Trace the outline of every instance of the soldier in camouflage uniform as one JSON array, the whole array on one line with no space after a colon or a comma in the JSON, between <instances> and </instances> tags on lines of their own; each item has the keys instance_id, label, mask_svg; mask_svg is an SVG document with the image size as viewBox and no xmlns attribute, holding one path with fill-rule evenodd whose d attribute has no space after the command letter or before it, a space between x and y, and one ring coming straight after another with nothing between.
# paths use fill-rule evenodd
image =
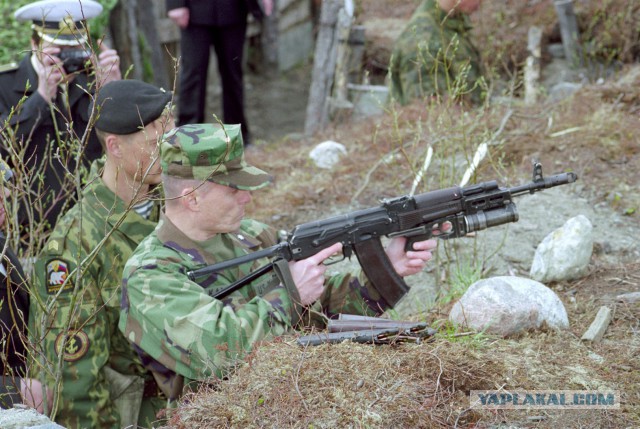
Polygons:
<instances>
[{"instance_id":1,"label":"soldier in camouflage uniform","mask_svg":"<svg viewBox=\"0 0 640 429\"><path fill-rule=\"evenodd\" d=\"M469 99L475 103L481 100L483 85L479 54L471 39L469 18L467 14L473 12L480 5L480 0L425 0L415 12L394 45L390 63L390 71L391 96L403 105L414 99L446 94L457 99Z\"/></svg>"},{"instance_id":2,"label":"soldier in camouflage uniform","mask_svg":"<svg viewBox=\"0 0 640 429\"><path fill-rule=\"evenodd\" d=\"M36 344L43 344L42 350L48 366L37 368L35 375L54 390L55 377L61 373L55 421L69 428L120 428L137 423L147 428L156 418L156 413L167 405L152 377L117 327L119 315L121 274L126 260L145 236L152 232L159 218L159 199L154 190L161 180L157 139L174 126L171 110L172 94L140 81L122 80L104 85L95 99L95 107L99 113L95 126L106 154L105 158L94 162L89 183L85 187L77 204L58 222L36 264L36 296L32 300L30 326Z\"/></svg>"},{"instance_id":3,"label":"soldier in camouflage uniform","mask_svg":"<svg viewBox=\"0 0 640 429\"><path fill-rule=\"evenodd\" d=\"M341 250L340 242L307 259L277 265L275 274L264 275L219 301L211 296L269 261L260 260L208 275L195 282L189 279L186 272L274 245L277 237L272 228L254 220L244 219L244 208L251 200L251 191L265 187L272 180L267 173L244 162L240 125L193 124L179 127L166 134L161 146L161 158L165 196L165 213L154 232L141 243L127 263L123 275L122 311L119 326L127 338L132 341L170 399L179 398L185 383L213 376L222 377L261 340L285 333L289 328L306 324L311 308L330 316L340 313L379 315L389 306L359 270L353 274L341 274L325 279L324 259ZM417 243L414 251L404 252L404 238L396 238L386 250L396 271L403 276L421 272L436 244L434 239Z\"/></svg>"}]
</instances>

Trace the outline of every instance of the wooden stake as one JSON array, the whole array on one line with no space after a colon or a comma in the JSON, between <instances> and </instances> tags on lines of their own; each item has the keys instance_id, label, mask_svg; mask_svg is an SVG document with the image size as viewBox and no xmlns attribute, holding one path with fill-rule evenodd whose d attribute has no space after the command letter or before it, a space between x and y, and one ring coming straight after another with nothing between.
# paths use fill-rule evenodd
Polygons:
<instances>
[{"instance_id":1,"label":"wooden stake","mask_svg":"<svg viewBox=\"0 0 640 429\"><path fill-rule=\"evenodd\" d=\"M612 318L611 311L608 307L602 306L599 310L594 320L588 329L581 338L582 340L596 342L600 342L603 337L606 330Z\"/></svg>"}]
</instances>

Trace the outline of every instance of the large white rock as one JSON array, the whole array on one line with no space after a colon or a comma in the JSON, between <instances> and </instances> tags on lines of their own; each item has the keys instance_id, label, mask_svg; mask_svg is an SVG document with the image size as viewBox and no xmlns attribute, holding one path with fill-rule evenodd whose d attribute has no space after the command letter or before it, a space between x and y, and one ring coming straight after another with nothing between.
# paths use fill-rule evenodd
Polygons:
<instances>
[{"instance_id":1,"label":"large white rock","mask_svg":"<svg viewBox=\"0 0 640 429\"><path fill-rule=\"evenodd\" d=\"M334 165L338 163L341 157L347 154L345 146L334 141L325 141L315 146L310 153L310 157L319 168L327 169L331 169Z\"/></svg>"},{"instance_id":2,"label":"large white rock","mask_svg":"<svg viewBox=\"0 0 640 429\"><path fill-rule=\"evenodd\" d=\"M471 285L467 291L453 307L449 315L449 320L457 324L481 331L505 337L529 330L540 328L544 325L556 329L565 329L569 327L569 323L567 313L561 301L553 291L544 285L531 279L509 276L501 276L481 280Z\"/></svg>"},{"instance_id":3,"label":"large white rock","mask_svg":"<svg viewBox=\"0 0 640 429\"><path fill-rule=\"evenodd\" d=\"M38 412L34 409L29 408L21 404L17 404L13 408L0 410L0 428L5 429L66 429L63 427L53 422L46 416Z\"/></svg>"},{"instance_id":4,"label":"large white rock","mask_svg":"<svg viewBox=\"0 0 640 429\"><path fill-rule=\"evenodd\" d=\"M587 216L579 215L570 219L562 226L545 237L536 250L530 271L530 278L542 282L569 280L579 278L586 274L593 250L593 227Z\"/></svg>"}]
</instances>

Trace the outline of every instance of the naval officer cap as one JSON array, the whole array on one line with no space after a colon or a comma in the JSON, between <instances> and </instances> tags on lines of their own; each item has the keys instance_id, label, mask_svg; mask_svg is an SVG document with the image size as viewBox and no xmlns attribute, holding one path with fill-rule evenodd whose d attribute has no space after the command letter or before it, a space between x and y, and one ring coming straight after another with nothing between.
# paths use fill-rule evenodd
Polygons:
<instances>
[{"instance_id":1,"label":"naval officer cap","mask_svg":"<svg viewBox=\"0 0 640 429\"><path fill-rule=\"evenodd\" d=\"M85 44L87 40L87 29L86 20L96 17L102 12L103 8L101 4L92 0L41 0L26 5L20 8L13 14L17 21L33 21L32 29L45 41L59 45L70 46Z\"/></svg>"},{"instance_id":2,"label":"naval officer cap","mask_svg":"<svg viewBox=\"0 0 640 429\"><path fill-rule=\"evenodd\" d=\"M98 116L95 122L95 128L101 131L121 135L128 135L141 130L147 125L159 118L165 110L171 108L172 93L145 82L131 79L132 80L120 80L109 82L100 89L92 101L89 108L89 116L94 109L94 104Z\"/></svg>"}]
</instances>

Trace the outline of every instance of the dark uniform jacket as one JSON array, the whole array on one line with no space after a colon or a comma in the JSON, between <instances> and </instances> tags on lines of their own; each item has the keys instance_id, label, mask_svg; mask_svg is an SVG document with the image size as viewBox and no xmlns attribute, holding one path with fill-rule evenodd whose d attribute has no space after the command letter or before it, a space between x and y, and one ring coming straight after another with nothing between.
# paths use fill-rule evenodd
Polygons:
<instances>
[{"instance_id":1,"label":"dark uniform jacket","mask_svg":"<svg viewBox=\"0 0 640 429\"><path fill-rule=\"evenodd\" d=\"M6 357L6 362L0 358L0 366L3 374L23 375L25 368L24 356L25 352L24 339L28 319L29 303L29 297L24 273L21 265L17 257L8 246L5 250L6 240L4 234L0 233L0 254L4 256L0 260L6 273L0 272L0 322L1 326L0 343L2 347L1 353Z\"/></svg>"},{"instance_id":2,"label":"dark uniform jacket","mask_svg":"<svg viewBox=\"0 0 640 429\"><path fill-rule=\"evenodd\" d=\"M0 232L0 249L1 261L4 271L0 271L0 348L0 367L2 371L0 382L0 408L12 408L14 404L21 403L19 388L20 378L25 374L25 349L26 331L29 308L29 296L22 267L18 259L11 249L6 247L6 237Z\"/></svg>"},{"instance_id":3,"label":"dark uniform jacket","mask_svg":"<svg viewBox=\"0 0 640 429\"><path fill-rule=\"evenodd\" d=\"M182 7L188 7L190 11L190 22L194 24L217 26L235 25L246 21L247 13L251 12L257 20L262 18L261 0L217 0L213 1L209 0L166 0L166 9L170 10Z\"/></svg>"},{"instance_id":4,"label":"dark uniform jacket","mask_svg":"<svg viewBox=\"0 0 640 429\"><path fill-rule=\"evenodd\" d=\"M42 164L48 144L53 143L53 154L61 141L68 141L67 123L73 120L73 131L77 139L81 139L85 132L89 118L88 110L90 98L86 92L88 76L80 73L69 86L69 106L65 107L63 96L59 93L56 103L61 112L52 112L49 104L37 93L38 78L28 53L16 67L11 67L0 73L0 130L6 125L15 131L15 139L6 137L6 132L0 138L0 151L5 161L11 164L11 158L7 155L9 146L16 144L28 145L22 161L30 167ZM47 165L45 172L45 187L56 192L61 189L63 170L58 160L52 160ZM88 162L101 156L101 146L92 131L83 157ZM61 209L58 204L47 217L52 227ZM75 171L72 155L68 168ZM18 108L13 114L11 108Z\"/></svg>"}]
</instances>

